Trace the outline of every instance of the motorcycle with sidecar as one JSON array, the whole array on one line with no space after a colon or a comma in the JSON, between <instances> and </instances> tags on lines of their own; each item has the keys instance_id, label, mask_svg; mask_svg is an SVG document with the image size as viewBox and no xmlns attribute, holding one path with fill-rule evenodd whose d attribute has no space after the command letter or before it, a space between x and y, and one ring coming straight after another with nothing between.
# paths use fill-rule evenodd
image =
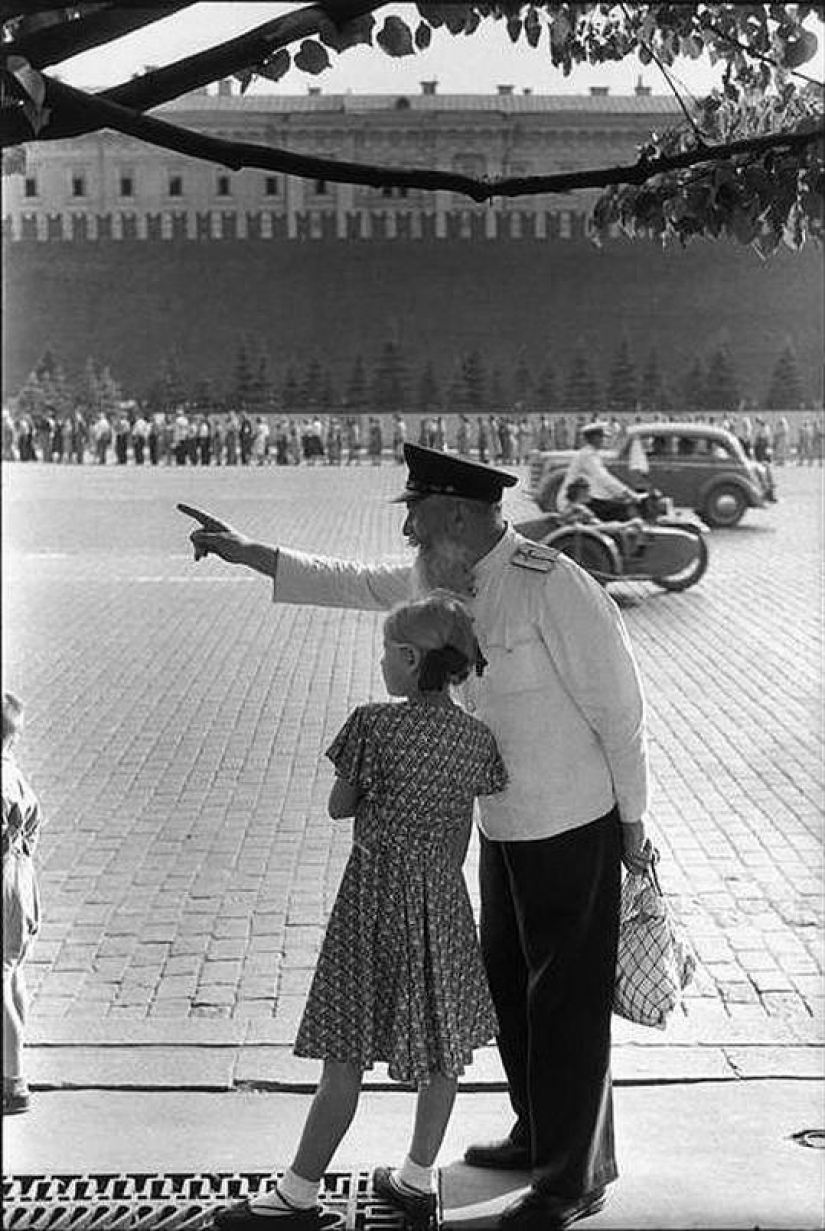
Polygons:
<instances>
[{"instance_id":1,"label":"motorcycle with sidecar","mask_svg":"<svg viewBox=\"0 0 825 1231\"><path fill-rule=\"evenodd\" d=\"M696 584L706 572L708 564L707 526L693 514L674 510L672 501L655 490L637 492L637 499L628 507L628 522L569 522L561 514L553 513L517 525L516 529L527 538L555 548L571 558L602 584L619 581L650 581L666 591L678 592Z\"/></svg>"}]
</instances>

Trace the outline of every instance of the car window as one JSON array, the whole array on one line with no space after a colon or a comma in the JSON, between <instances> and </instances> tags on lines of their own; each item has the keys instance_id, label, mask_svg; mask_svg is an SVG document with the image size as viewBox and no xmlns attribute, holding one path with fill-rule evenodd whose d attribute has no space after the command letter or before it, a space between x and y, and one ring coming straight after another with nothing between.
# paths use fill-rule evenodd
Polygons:
<instances>
[{"instance_id":1,"label":"car window","mask_svg":"<svg viewBox=\"0 0 825 1231\"><path fill-rule=\"evenodd\" d=\"M673 438L665 435L651 435L643 437L643 446L648 459L659 460L671 457L673 453L674 442Z\"/></svg>"}]
</instances>

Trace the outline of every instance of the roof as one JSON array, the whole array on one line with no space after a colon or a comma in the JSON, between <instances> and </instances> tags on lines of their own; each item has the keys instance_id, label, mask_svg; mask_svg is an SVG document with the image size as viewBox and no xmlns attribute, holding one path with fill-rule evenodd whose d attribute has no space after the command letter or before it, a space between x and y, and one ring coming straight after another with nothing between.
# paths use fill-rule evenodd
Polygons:
<instances>
[{"instance_id":1,"label":"roof","mask_svg":"<svg viewBox=\"0 0 825 1231\"><path fill-rule=\"evenodd\" d=\"M625 430L627 435L662 435L666 436L675 435L731 439L731 433L720 425L699 421L677 421L669 420L634 423L627 426Z\"/></svg>"},{"instance_id":2,"label":"roof","mask_svg":"<svg viewBox=\"0 0 825 1231\"><path fill-rule=\"evenodd\" d=\"M349 113L353 114L406 111L431 114L445 112L553 115L570 114L603 116L649 116L672 115L680 110L674 97L660 95L633 95L469 94L319 94L315 95L245 94L224 95L189 93L162 105L155 112L182 111L232 115L262 113Z\"/></svg>"}]
</instances>

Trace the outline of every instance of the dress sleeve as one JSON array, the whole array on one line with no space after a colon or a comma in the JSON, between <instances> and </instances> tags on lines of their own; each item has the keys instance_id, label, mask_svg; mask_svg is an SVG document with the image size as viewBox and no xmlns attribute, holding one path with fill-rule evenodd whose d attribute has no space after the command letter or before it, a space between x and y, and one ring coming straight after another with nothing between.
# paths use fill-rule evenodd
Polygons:
<instances>
[{"instance_id":1,"label":"dress sleeve","mask_svg":"<svg viewBox=\"0 0 825 1231\"><path fill-rule=\"evenodd\" d=\"M485 743L485 753L476 790L477 795L487 795L497 793L505 789L508 784L508 774L494 737L488 731Z\"/></svg>"},{"instance_id":2,"label":"dress sleeve","mask_svg":"<svg viewBox=\"0 0 825 1231\"><path fill-rule=\"evenodd\" d=\"M326 752L326 756L332 761L337 774L349 784L363 792L367 792L374 783L374 757L375 745L371 735L369 716L364 707L359 707L350 715Z\"/></svg>"}]
</instances>

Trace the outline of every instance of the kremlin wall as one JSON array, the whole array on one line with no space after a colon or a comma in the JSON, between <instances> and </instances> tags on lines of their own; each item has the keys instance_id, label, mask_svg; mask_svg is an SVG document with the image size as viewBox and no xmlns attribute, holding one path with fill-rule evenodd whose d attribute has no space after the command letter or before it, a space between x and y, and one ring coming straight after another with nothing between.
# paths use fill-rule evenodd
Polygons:
<instances>
[{"instance_id":1,"label":"kremlin wall","mask_svg":"<svg viewBox=\"0 0 825 1231\"><path fill-rule=\"evenodd\" d=\"M389 191L299 179L256 170L232 172L105 132L66 141L27 146L25 171L4 181L4 393L14 393L47 346L73 371L90 356L107 365L123 389L140 395L172 350L186 371L225 387L239 340L245 336L265 351L274 380L318 357L342 388L357 355L370 365L388 339L397 343L411 371L431 363L444 388L461 356L478 349L488 367L510 372L520 357L536 372L549 360L562 381L577 348L584 349L601 380L623 335L640 368L653 347L673 389L695 359L727 344L744 394L759 399L785 342L792 341L809 398L822 399L823 267L821 250L781 251L766 262L737 244L694 240L685 250L616 236L597 248L588 235L587 216L595 194L517 198L478 206L448 192ZM456 170L475 175L532 174L630 162L650 131L678 122L676 101L639 89L632 96L516 94L505 85L493 96L447 96L427 81L416 96L245 95L220 82L217 94L200 91L158 109L157 114L203 132L349 160Z\"/></svg>"}]
</instances>

